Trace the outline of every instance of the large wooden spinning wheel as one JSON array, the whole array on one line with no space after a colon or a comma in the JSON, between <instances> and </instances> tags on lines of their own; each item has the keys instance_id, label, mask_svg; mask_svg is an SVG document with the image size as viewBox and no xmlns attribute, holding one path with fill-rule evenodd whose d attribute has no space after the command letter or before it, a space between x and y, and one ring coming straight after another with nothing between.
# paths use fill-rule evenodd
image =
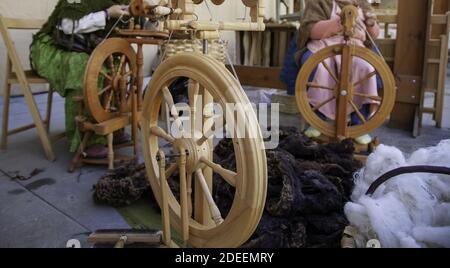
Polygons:
<instances>
[{"instance_id":1,"label":"large wooden spinning wheel","mask_svg":"<svg viewBox=\"0 0 450 268\"><path fill-rule=\"evenodd\" d=\"M212 139L192 128L183 131L192 132L181 138L176 137L159 126L159 118L161 107L167 103L172 116L177 119L180 113L175 107L173 97L169 89L170 85L179 78L189 79L189 86L188 90L191 124L196 125L194 117L200 111L196 108L198 99L196 95L206 103L214 102L220 105L224 111L227 103L247 105L249 101L238 82L223 65L210 57L195 53L187 53L173 56L161 64L153 76L144 100L142 122L143 152L148 175L155 197L161 206L162 199L158 158L158 153L164 143L170 145L172 154L177 155L171 164L167 164L166 177L179 173L180 198L169 191L170 222L179 231L191 247L237 247L246 242L255 230L261 218L265 202L267 183L266 159L261 132L257 124L257 119L253 110L236 109L235 118L244 118L246 125L245 132L248 138L233 139L236 162L236 169L227 169L215 163L213 157L213 146ZM235 188L235 195L233 204L226 216L221 214L210 191L212 174L215 174ZM211 111L206 109L204 114L199 117L206 123L211 117ZM176 125L180 130L184 125Z\"/></svg>"},{"instance_id":2,"label":"large wooden spinning wheel","mask_svg":"<svg viewBox=\"0 0 450 268\"><path fill-rule=\"evenodd\" d=\"M121 114L130 112L131 99L129 94L132 87L134 85L137 71L136 64L136 54L130 43L125 40L117 38L112 38L106 40L97 47L92 54L88 63L85 74L84 95L86 105L90 114L96 121L100 123L114 118Z\"/></svg>"},{"instance_id":3,"label":"large wooden spinning wheel","mask_svg":"<svg viewBox=\"0 0 450 268\"><path fill-rule=\"evenodd\" d=\"M382 125L389 116L394 106L396 97L395 82L394 78L387 64L378 55L366 48L352 45L343 44L328 47L321 50L309 58L303 66L297 78L296 87L296 98L299 109L305 121L318 130L327 137L333 138L355 138L370 133ZM359 81L352 80L353 66L356 58L367 62L372 66L374 71L367 72ZM378 75L381 81L381 88L378 88L378 95L370 95L362 93L356 90L357 87L362 85L369 79L375 78ZM316 84L310 79L321 64L328 73L330 77L334 82L334 86ZM317 112L323 107L332 102L336 102L336 120L326 120L323 116L319 116ZM368 100L379 103L376 110L372 111L368 117L362 114L356 104L357 101ZM330 91L329 98L324 99L322 102L311 105L308 92L314 90ZM350 125L349 114L353 111L362 124L354 125ZM333 62L338 56L341 62L340 68L334 67L327 63L330 58Z\"/></svg>"}]
</instances>

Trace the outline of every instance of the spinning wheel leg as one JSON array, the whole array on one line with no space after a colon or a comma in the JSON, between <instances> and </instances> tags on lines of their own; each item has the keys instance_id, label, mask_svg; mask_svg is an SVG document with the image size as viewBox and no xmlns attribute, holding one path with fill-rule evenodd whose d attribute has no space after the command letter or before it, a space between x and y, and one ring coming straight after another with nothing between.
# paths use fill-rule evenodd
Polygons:
<instances>
[{"instance_id":1,"label":"spinning wheel leg","mask_svg":"<svg viewBox=\"0 0 450 268\"><path fill-rule=\"evenodd\" d=\"M159 161L159 169L161 176L160 175L161 181L160 183L161 187L161 197L162 201L161 210L162 215L163 235L163 242L166 246L170 247L172 242L171 239L171 231L169 215L169 209L168 198L169 188L168 184L165 169L166 171L166 160L164 152L161 149L158 153Z\"/></svg>"},{"instance_id":2,"label":"spinning wheel leg","mask_svg":"<svg viewBox=\"0 0 450 268\"><path fill-rule=\"evenodd\" d=\"M114 156L113 139L113 133L111 133L107 135L108 151L108 166L109 170L113 170L114 168Z\"/></svg>"},{"instance_id":3,"label":"spinning wheel leg","mask_svg":"<svg viewBox=\"0 0 450 268\"><path fill-rule=\"evenodd\" d=\"M84 151L85 148L88 142L90 137L91 137L92 133L91 131L87 131L84 135L78 150L74 157L73 157L71 165L69 168L69 172L72 173L74 172L76 168L78 168L81 164Z\"/></svg>"},{"instance_id":4,"label":"spinning wheel leg","mask_svg":"<svg viewBox=\"0 0 450 268\"><path fill-rule=\"evenodd\" d=\"M347 137L347 129L348 125L347 120L347 106L349 99L349 95L351 96L352 91L350 79L353 64L349 46L344 46L342 54L342 60L340 80L340 89L337 95L337 102L336 125L336 139L340 139L342 137Z\"/></svg>"}]
</instances>

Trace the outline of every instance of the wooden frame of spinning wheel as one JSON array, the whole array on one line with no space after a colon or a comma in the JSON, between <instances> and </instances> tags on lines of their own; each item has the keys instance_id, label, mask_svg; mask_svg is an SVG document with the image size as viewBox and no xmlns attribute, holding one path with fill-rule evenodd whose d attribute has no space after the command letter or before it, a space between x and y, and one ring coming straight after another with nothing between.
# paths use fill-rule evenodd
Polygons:
<instances>
[{"instance_id":1,"label":"wooden frame of spinning wheel","mask_svg":"<svg viewBox=\"0 0 450 268\"><path fill-rule=\"evenodd\" d=\"M213 142L212 137L203 137L193 142L178 142L160 128L148 122L150 115L155 121L159 112L158 105L164 99L168 103L172 116L177 117L177 111L173 111L173 101L167 86L159 83L172 79L177 75L191 78L189 94L191 97L199 92L199 84L203 85L203 97L205 106L211 103L221 95L217 88L224 88L226 92L231 93L233 97L228 96L229 102L249 103L239 86L224 65L210 58L197 54L182 54L168 59L158 68L147 91L152 93L144 100L143 138L144 150L147 170L155 196L162 207L167 210L163 197L169 195L170 213L170 220L180 232L185 243L195 247L237 247L246 241L254 231L262 215L265 201L267 171L266 170L265 154L262 149L262 140L259 132L257 139L236 142L241 145L240 152L247 152L248 165L244 168L241 163L236 173L226 169L214 163L212 157ZM242 1L247 5L252 5L252 22L248 23L203 22L195 20L193 6L203 1L185 1L172 2L174 8L179 8L183 10L182 15L172 16L172 20L166 22L166 28L172 31L183 31L190 30L195 31L197 39L218 39L220 30L264 30L263 17L264 6L262 1ZM164 178L158 172L154 158L157 153L158 144L154 137L160 137L178 146L179 157L178 164L180 171L180 203L172 195L162 193L164 188L169 189L158 184L158 178ZM236 187L235 201L227 217L223 220L211 194L213 177L213 172L218 173L231 185ZM191 188L193 183L189 179L193 173L194 178L195 198L192 206ZM193 160L196 151L203 151L208 153ZM171 165L164 176L168 178L175 169ZM237 163L246 158L245 154L237 156ZM192 170L192 162L204 167ZM153 135L153 139L146 138L146 133ZM212 1L218 6L224 1ZM192 79L197 82L197 86L192 86ZM190 147L188 156L183 152ZM220 87L216 83L228 83ZM223 96L218 98L223 105ZM190 172L189 176L184 175L186 171ZM209 75L201 77L205 72ZM213 94L208 93L213 89ZM253 160L248 160L251 155ZM195 110L192 106L191 112ZM193 127L196 123L192 121Z\"/></svg>"},{"instance_id":2,"label":"wooden frame of spinning wheel","mask_svg":"<svg viewBox=\"0 0 450 268\"><path fill-rule=\"evenodd\" d=\"M297 91L296 98L299 109L304 118L307 122L333 141L340 141L347 138L356 138L371 132L383 124L390 114L395 104L396 92L395 79L387 64L378 55L366 48L353 45L348 43L341 45L336 45L325 48L314 54L303 66L298 76L296 85ZM376 75L379 75L383 84L383 96L381 97L368 95L355 92L355 88ZM352 99L355 96L381 102L380 107L375 114L368 120L363 116ZM354 57L357 57L369 63L375 70L364 77L355 83L350 81ZM356 23L356 12L354 6L348 6L342 10L343 17L344 34L347 41L353 36ZM310 76L321 63L336 83L334 88L319 85L309 82ZM315 112L324 106L336 99L336 120L334 125L329 124L320 118ZM333 92L333 96L316 106L311 107L307 93L309 89L314 89L329 90ZM332 58L338 55L342 55L341 72L337 76L324 61L328 58ZM349 127L347 119L349 103L363 124Z\"/></svg>"},{"instance_id":3,"label":"wooden frame of spinning wheel","mask_svg":"<svg viewBox=\"0 0 450 268\"><path fill-rule=\"evenodd\" d=\"M171 246L168 221L179 230L186 244L196 247L237 247L244 243L255 230L263 213L267 183L267 171L263 139L259 128L254 126L257 120L253 110L248 113L239 113L252 127L245 129L249 138L235 140L235 151L238 168L236 172L228 170L213 162L213 137L201 137L197 139L176 139L154 124L158 117L163 99L170 106L171 115L175 118L179 117L168 87L170 80L176 77L187 77L191 79L190 96L202 92L205 106L216 100L224 106L227 102L249 104L248 100L237 81L222 63L201 54L185 54L173 56L160 65L153 76L145 97L142 103L143 59L142 46L146 44L161 45L169 36L168 32L151 32L143 30L137 25L132 25L129 30L116 30L122 41L139 45L136 57L137 89L132 107L133 114L138 111L142 116L139 120L142 128L144 155L148 175L155 196L162 208L164 225L164 240L167 246ZM195 32L195 38L206 40L219 38L219 31L225 30L230 31L242 30L255 31L264 30L264 0L243 0L244 4L251 8L252 21L239 23L198 21L194 15L194 5L203 1L181 0L168 2L167 6L178 12L165 22L164 29L170 31ZM223 220L211 194L214 171L236 188L235 200L227 217ZM177 167L169 166L168 171L161 176L166 160L158 159L165 155L158 147L155 137L162 137L174 145L179 153L177 159L178 163ZM175 199L169 188L159 183L169 177L178 166L180 175L180 203ZM146 9L142 1L134 0L131 4L131 11L143 15L142 10ZM194 207L191 198L191 186L195 187ZM196 179L194 186L187 176L194 175ZM225 2L214 0L214 4L219 5ZM135 118L133 126L138 125ZM203 117L204 124L208 119Z\"/></svg>"}]
</instances>

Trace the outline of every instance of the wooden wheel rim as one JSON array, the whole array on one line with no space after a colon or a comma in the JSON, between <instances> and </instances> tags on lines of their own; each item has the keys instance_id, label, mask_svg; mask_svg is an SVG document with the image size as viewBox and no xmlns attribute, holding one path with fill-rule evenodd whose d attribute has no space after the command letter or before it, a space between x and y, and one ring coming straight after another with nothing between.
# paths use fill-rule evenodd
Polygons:
<instances>
[{"instance_id":1,"label":"wooden wheel rim","mask_svg":"<svg viewBox=\"0 0 450 268\"><path fill-rule=\"evenodd\" d=\"M124 55L132 73L130 79L131 83L134 83L136 72L137 74L136 59L136 53L130 44L125 40L118 38L111 38L99 44L92 54L89 59L85 73L84 90L85 103L90 114L99 123L109 120L118 116L121 112L113 112L105 110L100 100L98 93L98 85L100 73L104 67L104 63L108 59L110 55L116 54L120 54ZM129 111L131 101L127 100L126 106Z\"/></svg>"},{"instance_id":2,"label":"wooden wheel rim","mask_svg":"<svg viewBox=\"0 0 450 268\"><path fill-rule=\"evenodd\" d=\"M370 118L366 123L355 126L348 126L347 131L347 137L352 138L356 138L372 132L381 126L389 116L394 107L396 95L395 88L395 79L387 64L376 54L366 48L356 46L351 48L351 56L360 58L366 61L373 66L380 77L383 85L383 94L381 103L379 108L375 115ZM334 45L321 50L309 58L302 67L297 77L296 86L296 99L299 110L306 122L318 130L323 134L329 137L336 137L336 129L335 125L330 124L320 118L314 111L309 102L308 91L308 84L310 75L323 60L340 54L343 50L344 45ZM335 91L336 100L338 102L339 94Z\"/></svg>"},{"instance_id":3,"label":"wooden wheel rim","mask_svg":"<svg viewBox=\"0 0 450 268\"><path fill-rule=\"evenodd\" d=\"M217 226L206 226L202 225L191 218L189 226L189 244L194 247L238 247L247 241L255 230L262 216L265 202L267 186L267 176L266 159L261 132L259 128L247 129L247 131L254 131L254 139L233 139L235 148L238 178L236 185L236 192L233 205L223 223ZM160 107L163 101L162 88L178 77L188 77L196 81L209 90L215 101L221 104L228 103L237 103L248 104L249 100L238 83L224 66L212 58L196 53L185 53L171 57L158 67L148 87L146 96L144 100L142 126L143 150L146 167L151 186L157 201L161 206L161 197L158 164L156 160L158 138L150 134L150 128L158 122ZM171 223L177 230L181 230L180 211L180 205L171 192L169 200ZM248 121L257 122L256 116L253 110L244 115Z\"/></svg>"}]
</instances>

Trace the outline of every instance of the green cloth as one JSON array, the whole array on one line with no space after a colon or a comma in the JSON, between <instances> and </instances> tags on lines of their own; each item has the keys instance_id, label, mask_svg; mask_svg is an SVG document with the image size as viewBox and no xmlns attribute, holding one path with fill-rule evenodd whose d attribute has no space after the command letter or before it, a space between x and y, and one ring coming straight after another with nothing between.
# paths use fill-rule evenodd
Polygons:
<instances>
[{"instance_id":1,"label":"green cloth","mask_svg":"<svg viewBox=\"0 0 450 268\"><path fill-rule=\"evenodd\" d=\"M35 69L39 76L46 78L49 82L54 91L58 92L61 96L65 98L65 115L66 133L69 143L69 149L71 153L77 151L81 141L81 135L76 126L75 117L79 114L77 104L73 101L73 97L78 96L83 96L83 92L84 74L87 63L89 59L89 55L85 53L69 52L56 48L53 44L52 38L48 35L42 35L36 39L31 48L30 56ZM89 145L96 144L106 144L105 137L93 136L89 142Z\"/></svg>"},{"instance_id":2,"label":"green cloth","mask_svg":"<svg viewBox=\"0 0 450 268\"><path fill-rule=\"evenodd\" d=\"M34 36L33 41L30 47L30 61L33 69L42 77L46 78L49 82L51 87L63 97L65 97L65 115L66 133L69 143L69 149L71 153L77 151L81 141L81 137L80 132L77 128L75 118L79 113L77 104L73 101L73 97L78 96L83 96L84 73L89 59L89 55L85 53L71 52L57 48L54 44L58 29L57 27L64 18L78 20L91 13L101 11L117 4L129 4L131 0L82 0L78 3L75 1L60 0L57 4L54 10L41 30ZM106 145L106 138L98 136L92 136L87 145L98 144ZM116 20L108 20L106 28L102 31L107 32L115 24Z\"/></svg>"},{"instance_id":3,"label":"green cloth","mask_svg":"<svg viewBox=\"0 0 450 268\"><path fill-rule=\"evenodd\" d=\"M124 220L129 224L131 228L138 230L162 230L162 220L160 211L156 210L152 204L155 201L151 201L148 197L144 197L139 200L133 204L129 206L117 208L117 210ZM183 244L181 236L175 230L171 228L172 240L177 244L182 246Z\"/></svg>"}]
</instances>

